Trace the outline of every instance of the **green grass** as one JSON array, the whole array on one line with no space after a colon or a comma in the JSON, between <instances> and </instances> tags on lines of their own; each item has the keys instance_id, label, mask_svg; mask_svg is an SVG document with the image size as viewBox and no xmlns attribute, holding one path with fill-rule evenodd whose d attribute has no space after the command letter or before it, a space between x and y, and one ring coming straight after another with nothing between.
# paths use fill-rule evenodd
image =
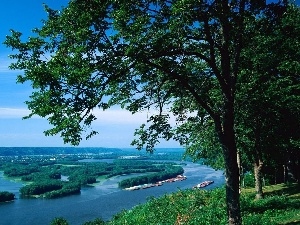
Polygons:
<instances>
[{"instance_id":1,"label":"green grass","mask_svg":"<svg viewBox=\"0 0 300 225\"><path fill-rule=\"evenodd\" d=\"M218 188L211 191L199 190L180 190L174 193L158 198L150 198L145 204L139 205L129 210L125 210L114 216L111 221L105 222L100 219L93 221L87 222L83 225L135 225L139 224L156 225L222 225L228 224L227 219L225 199L225 192L224 188ZM270 186L264 187L265 198L260 200L255 200L255 194L254 189L243 189L241 196L241 209L244 225L293 225L300 224L300 186L296 184L279 184Z\"/></svg>"},{"instance_id":2,"label":"green grass","mask_svg":"<svg viewBox=\"0 0 300 225\"><path fill-rule=\"evenodd\" d=\"M242 198L244 198L244 202L242 199L242 208L244 215L243 219L246 221L256 220L261 222L258 224L272 224L289 225L300 224L300 186L296 184L280 184L268 186L263 189L264 193L264 199L258 200L253 200L254 196L254 189L247 189L243 190ZM247 223L250 224L256 224L254 223Z\"/></svg>"},{"instance_id":3,"label":"green grass","mask_svg":"<svg viewBox=\"0 0 300 225\"><path fill-rule=\"evenodd\" d=\"M145 204L137 206L131 210L127 210L120 213L107 223L108 225L138 224L169 225L167 224L181 225L179 224L191 225L195 224L200 225L206 225L227 224L225 197L225 192L223 188L210 191L196 190L189 190L179 191L175 193L158 198L152 198ZM265 198L261 200L254 200L255 196L254 189L243 190L241 197L241 204L243 219L243 224L248 225L289 225L300 224L300 193L299 186L295 184L286 185L281 184L270 186L264 188Z\"/></svg>"}]
</instances>

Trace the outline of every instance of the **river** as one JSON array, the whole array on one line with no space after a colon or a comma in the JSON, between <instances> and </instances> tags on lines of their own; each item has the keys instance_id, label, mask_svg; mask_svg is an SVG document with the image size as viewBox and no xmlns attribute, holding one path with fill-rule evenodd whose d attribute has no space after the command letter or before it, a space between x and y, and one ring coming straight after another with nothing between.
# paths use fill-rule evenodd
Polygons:
<instances>
[{"instance_id":1,"label":"river","mask_svg":"<svg viewBox=\"0 0 300 225\"><path fill-rule=\"evenodd\" d=\"M48 225L55 217L62 217L68 220L70 225L82 225L84 222L91 221L97 218L101 218L108 221L111 217L124 209L129 209L139 204L146 202L149 197L158 197L168 193L189 188L205 180L214 180L214 183L205 188L209 189L224 185L224 177L222 171L216 171L212 168L201 165L188 162L186 166L183 166L187 180L170 183L166 183L161 186L135 191L127 191L119 189L117 183L125 177L123 176L115 177L107 180L101 184L91 187L82 188L81 194L55 199L27 199L19 198L19 189L23 183L9 181L3 177L3 172L0 172L0 191L9 191L14 193L17 198L14 202L0 203L0 225Z\"/></svg>"}]
</instances>

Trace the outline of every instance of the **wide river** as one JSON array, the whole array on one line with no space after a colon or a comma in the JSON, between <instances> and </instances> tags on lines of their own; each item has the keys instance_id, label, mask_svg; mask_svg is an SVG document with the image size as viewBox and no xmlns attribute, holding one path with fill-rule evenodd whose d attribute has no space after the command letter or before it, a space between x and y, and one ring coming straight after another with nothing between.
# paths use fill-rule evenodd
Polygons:
<instances>
[{"instance_id":1,"label":"wide river","mask_svg":"<svg viewBox=\"0 0 300 225\"><path fill-rule=\"evenodd\" d=\"M129 209L139 204L146 202L149 197L158 197L176 191L191 188L195 185L205 180L214 180L214 183L205 189L215 188L224 184L224 177L222 171L215 171L214 169L201 165L192 163L188 163L183 167L185 171L184 175L187 176L187 180L170 183L166 183L161 186L135 191L127 191L119 189L117 183L127 176L121 176L109 179L95 187L82 188L81 194L55 199L25 199L19 198L19 188L24 184L17 182L13 182L8 180L3 177L3 172L0 172L0 191L9 191L14 193L17 198L14 202L0 203L0 225L48 225L55 217L62 217L68 220L70 225L82 225L84 222L91 221L97 218L101 218L108 221L111 217L124 209Z\"/></svg>"}]
</instances>

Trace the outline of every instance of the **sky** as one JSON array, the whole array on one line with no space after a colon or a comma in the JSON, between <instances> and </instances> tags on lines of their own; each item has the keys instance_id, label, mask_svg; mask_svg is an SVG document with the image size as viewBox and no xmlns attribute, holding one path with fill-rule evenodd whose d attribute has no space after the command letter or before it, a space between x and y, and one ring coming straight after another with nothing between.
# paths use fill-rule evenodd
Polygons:
<instances>
[{"instance_id":1,"label":"sky","mask_svg":"<svg viewBox=\"0 0 300 225\"><path fill-rule=\"evenodd\" d=\"M62 139L59 135L55 136L47 137L42 132L52 127L48 123L46 119L37 117L24 120L21 118L29 114L27 106L24 102L29 99L32 90L29 83L21 84L16 84L16 76L23 71L17 71L9 70L8 67L11 61L8 57L12 50L3 45L6 35L10 35L10 28L20 32L25 36L30 36L33 28L41 27L42 23L42 19L48 18L43 7L43 3L46 3L50 8L57 9L67 5L68 0L1 0L0 25L0 147L50 147L71 146L64 144ZM147 112L139 113L134 115L117 107L106 111L97 111L98 120L91 127L100 133L88 140L83 139L79 147L101 147L124 148L132 147L130 144L134 137L134 130L147 121ZM167 142L162 140L158 147L180 147L178 143L171 141Z\"/></svg>"},{"instance_id":2,"label":"sky","mask_svg":"<svg viewBox=\"0 0 300 225\"><path fill-rule=\"evenodd\" d=\"M30 36L33 28L41 27L42 23L42 19L46 19L46 14L43 8L43 2L54 9L61 9L62 6L67 6L68 0L1 0L0 25L0 147L52 147L69 146L64 144L61 137L59 135L51 137L45 137L43 131L51 128L46 119L35 117L24 121L22 117L30 114L24 101L28 100L32 90L28 83L22 84L16 84L16 76L23 71L14 71L7 69L11 61L8 57L12 50L7 48L3 44L6 35L10 35L10 29L16 30L22 33L26 36ZM136 115L132 115L128 112L118 108L114 108L103 112L98 110L97 114L99 119L92 126L99 134L86 141L82 141L79 147L110 147L125 148L132 147L130 144L134 137L134 130L147 120L147 113L139 113ZM173 141L163 141L156 147L180 147L179 144ZM299 4L300 0L295 1Z\"/></svg>"}]
</instances>

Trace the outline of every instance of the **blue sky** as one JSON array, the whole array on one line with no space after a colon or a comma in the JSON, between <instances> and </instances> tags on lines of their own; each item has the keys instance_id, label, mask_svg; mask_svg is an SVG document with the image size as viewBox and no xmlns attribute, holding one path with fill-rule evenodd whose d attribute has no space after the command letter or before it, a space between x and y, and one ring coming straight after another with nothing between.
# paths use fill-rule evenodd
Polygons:
<instances>
[{"instance_id":1,"label":"blue sky","mask_svg":"<svg viewBox=\"0 0 300 225\"><path fill-rule=\"evenodd\" d=\"M19 31L25 36L30 36L33 28L42 26L41 20L47 18L43 8L43 2L52 8L57 9L67 5L68 0L1 0L0 27L0 147L47 146L54 147L65 146L62 140L59 136L49 137L44 136L43 131L50 127L46 119L36 117L22 121L23 116L28 115L27 107L25 103L32 91L29 84L16 84L16 75L23 73L20 71L12 71L7 68L10 63L8 56L12 51L1 44L5 41L5 36L10 34L9 30L12 29ZM87 141L83 141L80 145L82 147L115 147L124 148L129 147L133 137L134 130L147 119L146 113L140 113L134 116L127 112L118 108L114 108L105 112L100 111L96 112L99 117L92 127L100 133ZM163 141L158 147L180 147L176 142L167 142Z\"/></svg>"},{"instance_id":2,"label":"blue sky","mask_svg":"<svg viewBox=\"0 0 300 225\"><path fill-rule=\"evenodd\" d=\"M22 32L25 36L30 36L31 30L36 27L40 27L42 24L41 20L47 18L43 8L43 2L52 8L57 9L67 5L68 0L1 0L0 27L0 147L13 146L49 146L51 147L64 146L62 139L58 136L50 137L45 137L43 131L51 127L46 120L38 117L22 121L22 117L28 115L28 111L25 103L32 91L29 84L16 84L16 76L23 72L12 71L7 68L10 63L8 56L12 51L1 44L5 41L5 36L10 34L9 30L12 29ZM130 143L133 138L134 129L147 120L147 113L140 113L133 116L128 112L115 108L104 112L98 111L99 118L93 126L100 134L87 141L83 141L79 146L86 147L118 147L122 148L131 147ZM172 141L168 142L163 141L158 147L180 147L177 143ZM295 2L299 4L300 0Z\"/></svg>"}]
</instances>

